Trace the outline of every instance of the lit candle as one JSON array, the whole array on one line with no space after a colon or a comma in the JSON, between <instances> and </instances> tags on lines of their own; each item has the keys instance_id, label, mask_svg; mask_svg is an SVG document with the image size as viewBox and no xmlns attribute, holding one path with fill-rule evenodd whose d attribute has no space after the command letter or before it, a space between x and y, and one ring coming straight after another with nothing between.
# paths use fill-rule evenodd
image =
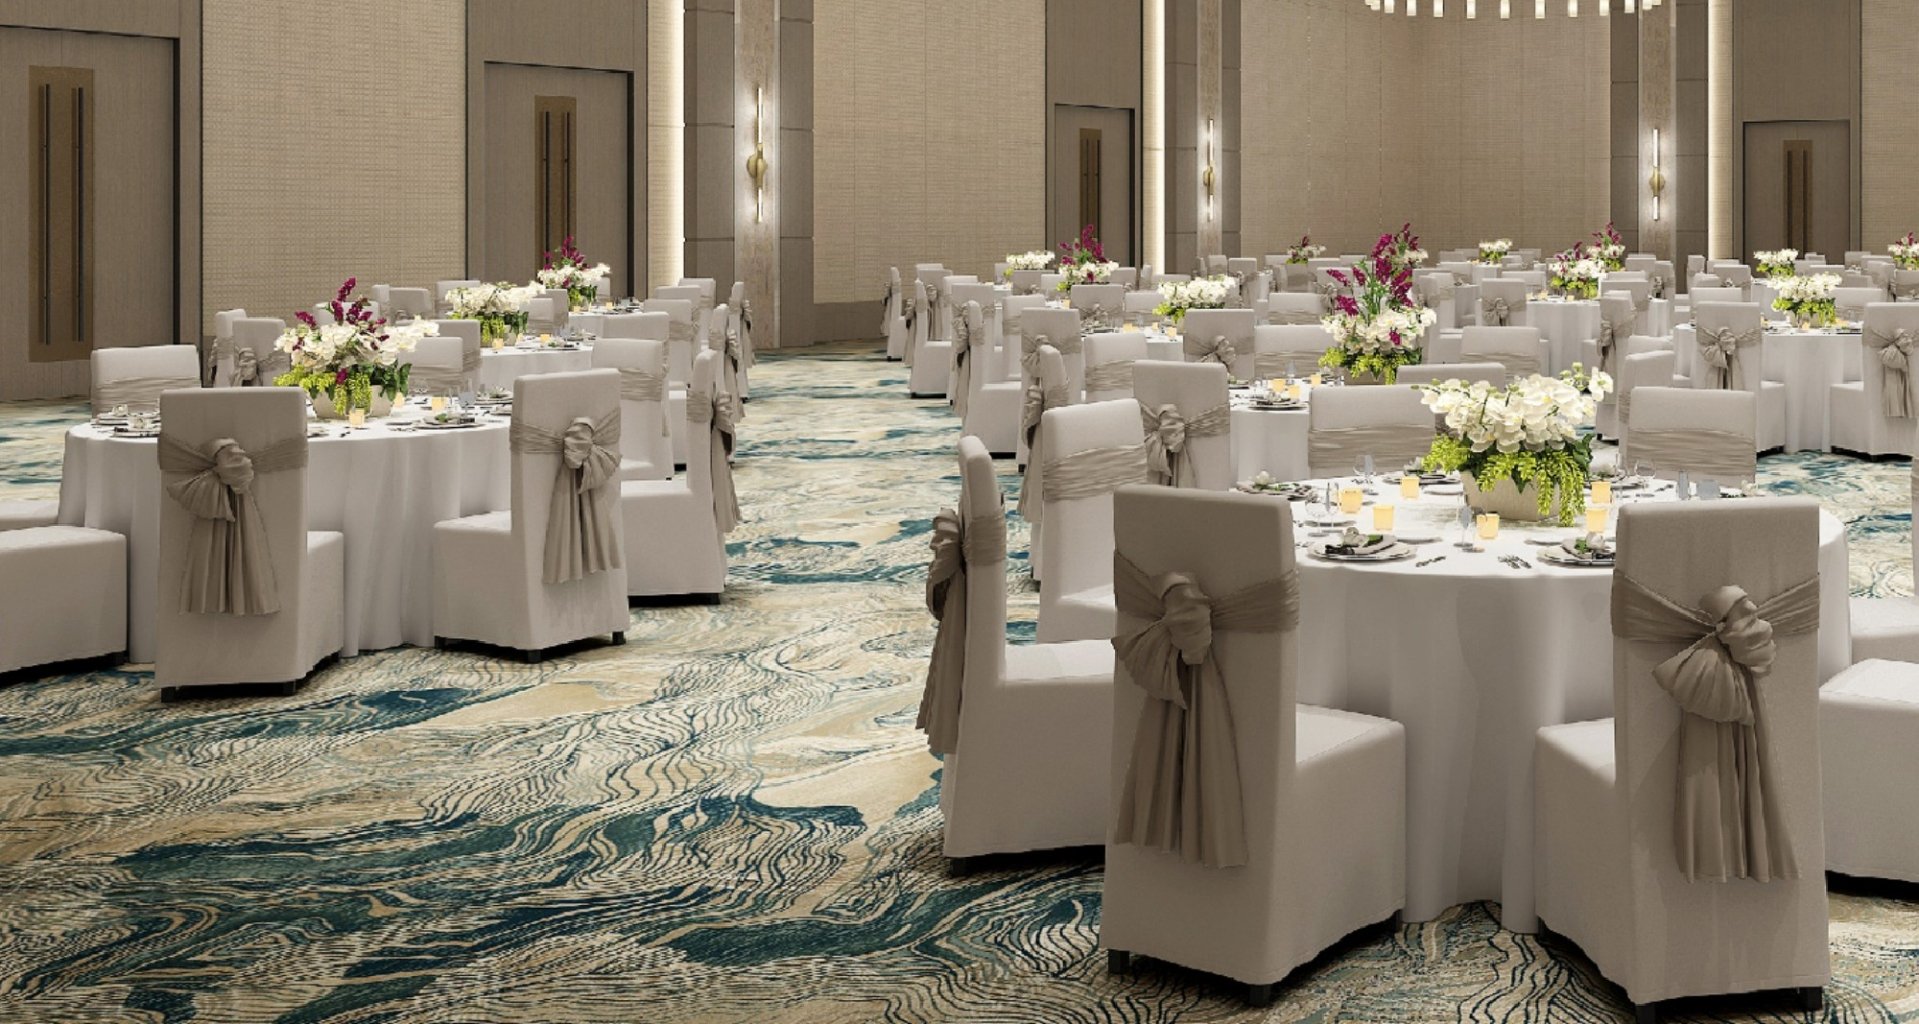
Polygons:
<instances>
[{"instance_id":1,"label":"lit candle","mask_svg":"<svg viewBox=\"0 0 1919 1024\"><path fill-rule=\"evenodd\" d=\"M348 417L349 426L353 428L361 428L365 426L366 414L366 409L355 407L349 410Z\"/></svg>"},{"instance_id":2,"label":"lit candle","mask_svg":"<svg viewBox=\"0 0 1919 1024\"><path fill-rule=\"evenodd\" d=\"M1500 523L1500 516L1495 513L1485 513L1476 517L1477 533L1480 540L1490 541L1496 539L1499 533Z\"/></svg>"},{"instance_id":3,"label":"lit candle","mask_svg":"<svg viewBox=\"0 0 1919 1024\"><path fill-rule=\"evenodd\" d=\"M495 336L492 340L491 347L496 350L500 350L504 348L504 338Z\"/></svg>"},{"instance_id":4,"label":"lit candle","mask_svg":"<svg viewBox=\"0 0 1919 1024\"><path fill-rule=\"evenodd\" d=\"M445 410L447 403L446 396L430 396L429 403L430 410L437 413Z\"/></svg>"},{"instance_id":5,"label":"lit candle","mask_svg":"<svg viewBox=\"0 0 1919 1024\"><path fill-rule=\"evenodd\" d=\"M1340 490L1338 496L1339 507L1343 513L1350 515L1356 515L1362 507L1364 498L1363 491L1356 487L1345 487Z\"/></svg>"},{"instance_id":6,"label":"lit candle","mask_svg":"<svg viewBox=\"0 0 1919 1024\"><path fill-rule=\"evenodd\" d=\"M548 333L542 333L537 337L542 346L546 346L551 344L551 335Z\"/></svg>"},{"instance_id":7,"label":"lit candle","mask_svg":"<svg viewBox=\"0 0 1919 1024\"><path fill-rule=\"evenodd\" d=\"M1402 498L1406 500L1417 500L1420 495L1420 479L1417 475L1408 474L1403 476L1400 481L1400 490Z\"/></svg>"},{"instance_id":8,"label":"lit candle","mask_svg":"<svg viewBox=\"0 0 1919 1024\"><path fill-rule=\"evenodd\" d=\"M1608 521L1609 507L1605 505L1596 505L1587 508L1585 514L1585 525L1587 533L1604 534Z\"/></svg>"},{"instance_id":9,"label":"lit candle","mask_svg":"<svg viewBox=\"0 0 1919 1024\"><path fill-rule=\"evenodd\" d=\"M1596 504L1602 506L1609 506L1613 501L1611 480L1593 480L1591 491L1592 501Z\"/></svg>"},{"instance_id":10,"label":"lit candle","mask_svg":"<svg viewBox=\"0 0 1919 1024\"><path fill-rule=\"evenodd\" d=\"M1395 506L1387 504L1376 504L1373 508L1373 527L1376 532L1384 533L1390 531L1394 528L1395 512Z\"/></svg>"},{"instance_id":11,"label":"lit candle","mask_svg":"<svg viewBox=\"0 0 1919 1024\"><path fill-rule=\"evenodd\" d=\"M1315 372L1309 377L1309 382L1312 387L1318 387L1322 385L1323 381L1323 376L1320 372Z\"/></svg>"}]
</instances>

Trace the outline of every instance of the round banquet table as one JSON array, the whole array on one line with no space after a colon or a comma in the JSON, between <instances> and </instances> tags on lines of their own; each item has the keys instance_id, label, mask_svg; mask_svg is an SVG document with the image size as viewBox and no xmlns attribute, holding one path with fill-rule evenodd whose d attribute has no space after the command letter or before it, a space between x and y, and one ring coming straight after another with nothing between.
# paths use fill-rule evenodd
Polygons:
<instances>
[{"instance_id":1,"label":"round banquet table","mask_svg":"<svg viewBox=\"0 0 1919 1024\"><path fill-rule=\"evenodd\" d=\"M348 433L338 422L325 427L331 435L310 440L306 487L307 528L345 534L345 601L343 656L409 643L423 647L432 644L432 529L436 522L509 508L508 418L488 418L472 428L434 431L404 429L406 413ZM71 428L66 437L58 522L108 530L128 537L129 657L134 662L150 662L154 656L160 503L163 499L155 439L120 438L90 424Z\"/></svg>"},{"instance_id":2,"label":"round banquet table","mask_svg":"<svg viewBox=\"0 0 1919 1024\"><path fill-rule=\"evenodd\" d=\"M1861 335L1857 330L1843 331L1832 329L1806 331L1769 324L1761 342L1764 379L1785 384L1786 402L1785 451L1830 451L1830 386L1860 379L1864 362ZM1681 372L1698 383L1697 332L1691 324L1675 327L1673 337Z\"/></svg>"},{"instance_id":3,"label":"round banquet table","mask_svg":"<svg viewBox=\"0 0 1919 1024\"><path fill-rule=\"evenodd\" d=\"M1599 337L1600 307L1596 300L1535 299L1528 300L1526 307L1526 324L1538 329L1549 344L1550 373L1558 373L1568 369L1575 363L1584 361L1583 344Z\"/></svg>"},{"instance_id":4,"label":"round banquet table","mask_svg":"<svg viewBox=\"0 0 1919 1024\"><path fill-rule=\"evenodd\" d=\"M499 349L483 349L479 376L480 387L487 390L511 390L514 381L524 375L587 370L592 368L591 347L568 349L525 347L507 347Z\"/></svg>"},{"instance_id":5,"label":"round banquet table","mask_svg":"<svg viewBox=\"0 0 1919 1024\"><path fill-rule=\"evenodd\" d=\"M1380 716L1403 724L1407 741L1406 919L1431 920L1449 907L1474 900L1497 900L1507 929L1535 932L1532 770L1536 731L1545 726L1605 718L1613 714L1610 570L1553 567L1529 538L1573 536L1576 530L1543 526L1507 527L1479 553L1456 548L1461 497L1427 492L1417 502L1400 499L1395 484L1378 488L1397 509L1396 533L1436 535L1412 560L1362 565L1326 562L1301 552L1300 702ZM1822 682L1850 664L1847 549L1843 524L1821 510L1819 663ZM1672 484L1662 481L1653 494L1618 500L1673 500ZM1295 520L1311 519L1323 506L1295 503ZM1505 554L1524 558L1531 567L1514 569L1498 560ZM1422 567L1416 563L1443 555L1445 560ZM1313 539L1302 525L1299 540Z\"/></svg>"},{"instance_id":6,"label":"round banquet table","mask_svg":"<svg viewBox=\"0 0 1919 1024\"><path fill-rule=\"evenodd\" d=\"M1230 417L1231 427L1231 454L1234 479L1244 481L1263 471L1282 481L1302 480L1310 475L1307 439L1309 423L1308 407L1284 410L1261 409L1253 406L1243 392L1234 392Z\"/></svg>"}]
</instances>

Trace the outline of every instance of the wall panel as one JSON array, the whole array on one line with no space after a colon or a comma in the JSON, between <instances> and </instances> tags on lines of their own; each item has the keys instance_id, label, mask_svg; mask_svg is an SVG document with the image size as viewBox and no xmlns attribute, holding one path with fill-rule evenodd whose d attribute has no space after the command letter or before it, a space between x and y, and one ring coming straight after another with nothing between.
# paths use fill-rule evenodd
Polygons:
<instances>
[{"instance_id":1,"label":"wall panel","mask_svg":"<svg viewBox=\"0 0 1919 1024\"><path fill-rule=\"evenodd\" d=\"M1912 0L1862 0L1863 83L1862 146L1862 248L1881 253L1889 242L1919 228L1919 120L1919 22Z\"/></svg>"}]
</instances>

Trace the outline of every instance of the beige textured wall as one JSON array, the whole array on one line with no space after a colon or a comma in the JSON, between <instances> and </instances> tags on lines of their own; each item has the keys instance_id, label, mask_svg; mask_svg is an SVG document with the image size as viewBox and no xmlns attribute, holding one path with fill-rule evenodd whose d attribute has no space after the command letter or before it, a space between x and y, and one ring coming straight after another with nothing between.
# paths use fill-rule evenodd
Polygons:
<instances>
[{"instance_id":1,"label":"beige textured wall","mask_svg":"<svg viewBox=\"0 0 1919 1024\"><path fill-rule=\"evenodd\" d=\"M460 0L252 0L204 6L205 331L215 310L240 306L255 314L285 317L326 297L349 275L368 283L422 285L457 276L464 264L465 140L464 3ZM404 46L389 32L403 26Z\"/></svg>"},{"instance_id":2,"label":"beige textured wall","mask_svg":"<svg viewBox=\"0 0 1919 1024\"><path fill-rule=\"evenodd\" d=\"M1919 230L1919 165L1919 27L1912 0L1862 0L1863 87L1861 247L1882 253L1886 244L1910 231Z\"/></svg>"},{"instance_id":3,"label":"beige textured wall","mask_svg":"<svg viewBox=\"0 0 1919 1024\"><path fill-rule=\"evenodd\" d=\"M1300 0L1291 4L1244 4L1244 253L1278 252L1307 231L1334 251L1364 251L1378 234L1410 219L1430 250L1472 246L1483 236L1506 235L1522 246L1561 249L1602 226L1609 217L1610 103L1608 21L1597 18L1482 18L1467 22L1454 6L1443 19L1383 16L1348 0Z\"/></svg>"},{"instance_id":4,"label":"beige textured wall","mask_svg":"<svg viewBox=\"0 0 1919 1024\"><path fill-rule=\"evenodd\" d=\"M1052 244L1045 236L1045 14L1043 0L834 0L815 5L814 142L814 297L820 303L854 302L879 296L888 267L938 261L963 273L986 272L1007 253Z\"/></svg>"}]
</instances>

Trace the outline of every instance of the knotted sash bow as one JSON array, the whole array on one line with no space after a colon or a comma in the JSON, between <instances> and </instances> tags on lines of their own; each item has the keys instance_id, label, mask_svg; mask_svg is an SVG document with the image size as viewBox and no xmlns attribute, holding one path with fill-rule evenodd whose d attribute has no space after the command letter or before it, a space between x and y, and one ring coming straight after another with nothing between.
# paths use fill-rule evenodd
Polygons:
<instances>
[{"instance_id":1,"label":"knotted sash bow","mask_svg":"<svg viewBox=\"0 0 1919 1024\"><path fill-rule=\"evenodd\" d=\"M1649 299L1654 298L1664 299L1668 298L1667 291L1668 283L1665 277L1658 275L1649 275Z\"/></svg>"},{"instance_id":2,"label":"knotted sash bow","mask_svg":"<svg viewBox=\"0 0 1919 1024\"><path fill-rule=\"evenodd\" d=\"M1083 352L1081 337L1076 334L1066 336L1055 341L1046 333L1031 335L1021 334L1021 364L1027 377L1036 379L1039 375L1039 350L1042 346L1051 344L1064 356L1076 355Z\"/></svg>"},{"instance_id":3,"label":"knotted sash bow","mask_svg":"<svg viewBox=\"0 0 1919 1024\"><path fill-rule=\"evenodd\" d=\"M280 611L275 573L264 524L253 493L253 484L263 474L302 468L308 463L305 436L286 439L253 456L232 438L218 438L198 449L164 433L158 445L158 464L163 474L186 474L163 485L168 496L194 517L189 536L180 596L182 611L199 614L264 615Z\"/></svg>"},{"instance_id":4,"label":"knotted sash bow","mask_svg":"<svg viewBox=\"0 0 1919 1024\"><path fill-rule=\"evenodd\" d=\"M1196 475L1186 448L1193 438L1225 434L1230 428L1230 405L1221 404L1189 421L1173 403L1154 407L1139 403L1148 465L1155 483L1186 487L1197 486Z\"/></svg>"},{"instance_id":5,"label":"knotted sash bow","mask_svg":"<svg viewBox=\"0 0 1919 1024\"><path fill-rule=\"evenodd\" d=\"M898 293L896 286L890 279L887 283L881 302L882 308L882 335L889 334L891 330L891 316L894 308L893 303Z\"/></svg>"},{"instance_id":6,"label":"knotted sash bow","mask_svg":"<svg viewBox=\"0 0 1919 1024\"><path fill-rule=\"evenodd\" d=\"M1065 385L1046 386L1036 380L1025 388L1021 416L1021 429L1027 444L1027 459L1017 508L1021 516L1031 522L1039 522L1043 513L1040 497L1044 474L1040 461L1038 442L1038 432L1045 410L1063 407L1070 403Z\"/></svg>"},{"instance_id":7,"label":"knotted sash bow","mask_svg":"<svg viewBox=\"0 0 1919 1024\"><path fill-rule=\"evenodd\" d=\"M736 362L749 369L754 365L756 360L755 347L752 339L753 321L751 300L743 297L740 302L739 322L740 328L738 337L734 340L739 347L739 352L735 354Z\"/></svg>"},{"instance_id":8,"label":"knotted sash bow","mask_svg":"<svg viewBox=\"0 0 1919 1024\"><path fill-rule=\"evenodd\" d=\"M1756 343L1761 339L1761 328L1755 327L1742 333L1736 332L1730 327L1709 328L1701 326L1696 328L1699 350L1711 374L1712 386L1722 389L1736 389L1738 380L1739 348Z\"/></svg>"},{"instance_id":9,"label":"knotted sash bow","mask_svg":"<svg viewBox=\"0 0 1919 1024\"><path fill-rule=\"evenodd\" d=\"M730 534L742 520L733 478L730 460L735 448L737 403L730 391L720 390L710 397L689 391L686 403L688 424L707 427L712 433L709 456L716 523L722 535Z\"/></svg>"},{"instance_id":10,"label":"knotted sash bow","mask_svg":"<svg viewBox=\"0 0 1919 1024\"><path fill-rule=\"evenodd\" d=\"M961 315L955 322L955 339L953 344L955 383L954 406L959 415L964 418L967 412L972 373L971 351L974 338L973 330L967 317Z\"/></svg>"},{"instance_id":11,"label":"knotted sash bow","mask_svg":"<svg viewBox=\"0 0 1919 1024\"><path fill-rule=\"evenodd\" d=\"M1612 616L1616 635L1629 641L1688 645L1653 669L1654 680L1680 707L1675 812L1675 851L1682 874L1690 881L1795 879L1800 875L1770 772L1767 731L1756 686L1770 671L1776 655L1776 637L1812 633L1819 625L1818 577L1807 579L1759 606L1738 586L1722 586L1705 595L1698 609L1683 607L1625 575L1617 573Z\"/></svg>"},{"instance_id":12,"label":"knotted sash bow","mask_svg":"<svg viewBox=\"0 0 1919 1024\"><path fill-rule=\"evenodd\" d=\"M952 754L957 749L964 670L969 566L991 566L1005 561L1005 522L1002 515L962 518L953 509L942 509L934 519L931 537L932 552L926 588L926 605L938 625L915 727L926 733L930 752L940 755Z\"/></svg>"},{"instance_id":13,"label":"knotted sash bow","mask_svg":"<svg viewBox=\"0 0 1919 1024\"><path fill-rule=\"evenodd\" d=\"M1599 332L1597 343L1599 354L1599 361L1601 369L1610 369L1613 365L1613 355L1617 342L1617 328L1612 320L1602 318L1599 325Z\"/></svg>"},{"instance_id":14,"label":"knotted sash bow","mask_svg":"<svg viewBox=\"0 0 1919 1024\"><path fill-rule=\"evenodd\" d=\"M1912 352L1918 340L1912 328L1898 327L1890 335L1877 331L1869 332L1868 343L1877 348L1882 374L1882 399L1884 415L1891 419L1913 419L1910 378Z\"/></svg>"},{"instance_id":15,"label":"knotted sash bow","mask_svg":"<svg viewBox=\"0 0 1919 1024\"><path fill-rule=\"evenodd\" d=\"M1216 362L1226 367L1230 374L1237 356L1236 346L1232 340L1223 335L1214 335L1209 339L1187 334L1182 341L1182 348L1188 362Z\"/></svg>"},{"instance_id":16,"label":"knotted sash bow","mask_svg":"<svg viewBox=\"0 0 1919 1024\"><path fill-rule=\"evenodd\" d=\"M561 457L555 478L544 543L542 580L548 584L561 584L621 566L620 539L599 493L605 484L618 479L620 418L617 408L597 422L583 416L574 419L558 433L551 432L516 417L509 432L509 447L515 453L531 455L557 454Z\"/></svg>"},{"instance_id":17,"label":"knotted sash bow","mask_svg":"<svg viewBox=\"0 0 1919 1024\"><path fill-rule=\"evenodd\" d=\"M1224 680L1212 655L1215 632L1287 632L1297 628L1299 605L1298 575L1291 572L1214 600L1190 574L1173 572L1150 577L1123 554L1114 554L1115 600L1121 626L1112 642L1117 660L1146 697L1136 726L1116 817L1115 842L1164 850L1209 867L1236 867L1248 862L1244 809L1232 711Z\"/></svg>"},{"instance_id":18,"label":"knotted sash bow","mask_svg":"<svg viewBox=\"0 0 1919 1024\"><path fill-rule=\"evenodd\" d=\"M1480 302L1482 316L1482 320L1489 320L1486 326L1505 326L1509 325L1511 314L1511 306L1509 301L1503 297L1493 297L1491 298L1482 298Z\"/></svg>"}]
</instances>

